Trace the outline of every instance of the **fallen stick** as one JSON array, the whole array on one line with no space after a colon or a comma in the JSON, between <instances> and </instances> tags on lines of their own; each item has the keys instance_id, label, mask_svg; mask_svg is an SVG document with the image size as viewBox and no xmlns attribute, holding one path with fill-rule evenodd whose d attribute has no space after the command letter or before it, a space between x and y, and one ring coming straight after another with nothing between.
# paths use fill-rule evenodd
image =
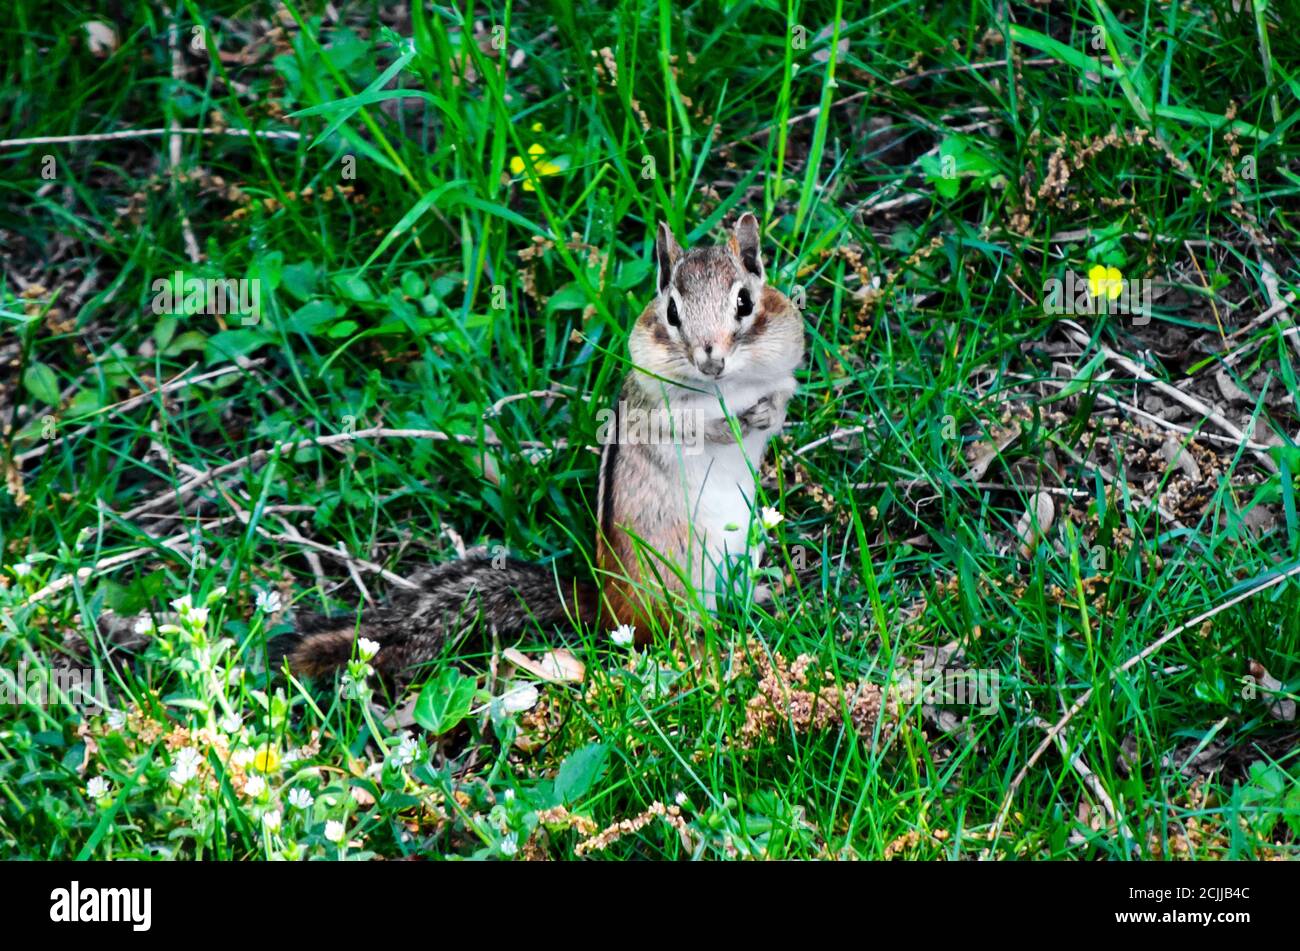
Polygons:
<instances>
[{"instance_id":1,"label":"fallen stick","mask_svg":"<svg viewBox=\"0 0 1300 951\"><path fill-rule=\"evenodd\" d=\"M206 136L211 135L223 135L235 137L253 137L271 139L300 140L303 136L298 131L276 130L254 130L180 127L122 130L115 132L31 137L0 140L0 148L15 148L32 145L71 144L125 140L182 134Z\"/></svg>"}]
</instances>

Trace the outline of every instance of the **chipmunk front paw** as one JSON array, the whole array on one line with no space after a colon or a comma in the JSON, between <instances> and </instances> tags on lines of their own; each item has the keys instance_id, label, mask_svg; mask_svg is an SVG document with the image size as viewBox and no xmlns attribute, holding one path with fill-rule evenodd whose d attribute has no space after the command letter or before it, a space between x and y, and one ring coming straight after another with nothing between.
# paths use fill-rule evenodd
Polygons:
<instances>
[{"instance_id":1,"label":"chipmunk front paw","mask_svg":"<svg viewBox=\"0 0 1300 951\"><path fill-rule=\"evenodd\" d=\"M773 427L776 417L776 410L772 396L765 396L749 408L740 414L739 419L747 430L766 430Z\"/></svg>"}]
</instances>

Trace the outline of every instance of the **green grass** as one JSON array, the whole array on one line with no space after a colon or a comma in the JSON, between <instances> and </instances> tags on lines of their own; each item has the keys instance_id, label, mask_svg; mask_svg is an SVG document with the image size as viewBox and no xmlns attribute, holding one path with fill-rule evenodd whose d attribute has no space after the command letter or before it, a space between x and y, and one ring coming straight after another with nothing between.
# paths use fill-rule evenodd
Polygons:
<instances>
[{"instance_id":1,"label":"green grass","mask_svg":"<svg viewBox=\"0 0 1300 951\"><path fill-rule=\"evenodd\" d=\"M11 705L0 723L0 854L37 858L435 856L1071 858L1295 856L1300 842L1297 730L1242 680L1256 660L1293 700L1300 680L1300 604L1294 579L1261 590L1111 676L1169 630L1291 567L1300 556L1295 507L1297 355L1285 308L1239 337L1231 374L1273 468L1194 413L1175 417L1209 450L1189 500L1149 438L1123 431L1105 397L1140 406L1158 390L1097 353L1101 344L1206 398L1232 332L1298 287L1300 57L1291 4L992 3L796 4L589 3L467 9L342 3L337 23L314 6L254 4L128 5L112 55L92 55L76 5L18 0L0 30L0 140L209 125L298 136L183 135L176 170L162 136L0 146L0 400L6 492L0 492L0 667L98 666L125 721L60 703ZM665 219L687 243L715 241L743 209L760 216L770 281L804 300L810 356L765 482L766 501L785 513L769 560L782 572L818 560L772 609L733 605L703 629L633 657L604 631L549 631L456 644L423 693L422 721L405 748L387 704L266 674L266 640L288 626L258 593L276 591L293 610L353 610L363 597L337 549L401 575L456 556L457 539L580 572L591 558L596 419L627 370L626 331L652 291L652 227ZM954 706L955 726L910 703L862 733L842 726L742 735L760 656L809 657L828 686L889 685L929 649L954 642L969 666L999 675L993 715ZM1152 323L1080 317L1084 346L1041 307L1045 281L1103 263L1158 286ZM155 282L185 276L261 281L261 317L155 314ZM510 712L508 647L536 656L563 642L587 667L584 683L541 684L533 710ZM166 612L183 595L211 609L115 647L95 618ZM1038 485L1079 493L1025 556L1014 531ZM979 480L962 462L1010 415L1021 428ZM449 440L392 438L277 446L376 426L441 431ZM680 803L599 852L578 849L590 831ZM1049 749L1014 783L1052 723L1090 686L1092 694ZM184 745L205 757L184 789L171 781ZM189 479L259 452L183 497ZM230 370L159 394L165 381ZM358 570L376 599L391 582ZM174 27L183 50L175 72L167 37ZM109 783L98 803L85 790L97 775ZM550 164L517 162L538 144Z\"/></svg>"}]
</instances>

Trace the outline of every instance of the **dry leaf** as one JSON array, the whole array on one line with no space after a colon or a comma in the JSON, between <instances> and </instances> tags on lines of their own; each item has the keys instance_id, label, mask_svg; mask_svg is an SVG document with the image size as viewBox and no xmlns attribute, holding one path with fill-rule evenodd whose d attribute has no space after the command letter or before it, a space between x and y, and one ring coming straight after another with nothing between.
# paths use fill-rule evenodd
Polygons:
<instances>
[{"instance_id":1,"label":"dry leaf","mask_svg":"<svg viewBox=\"0 0 1300 951\"><path fill-rule=\"evenodd\" d=\"M1022 556L1028 558L1040 539L1044 537L1052 526L1055 516L1055 504L1050 494L1040 491L1032 498L1026 512L1018 521L1015 532L1022 544L1021 551Z\"/></svg>"},{"instance_id":2,"label":"dry leaf","mask_svg":"<svg viewBox=\"0 0 1300 951\"><path fill-rule=\"evenodd\" d=\"M1256 537L1261 537L1276 530L1279 524L1279 519L1267 504L1259 503L1244 514L1241 521L1242 526L1248 532Z\"/></svg>"},{"instance_id":3,"label":"dry leaf","mask_svg":"<svg viewBox=\"0 0 1300 951\"><path fill-rule=\"evenodd\" d=\"M397 707L390 710L383 722L393 733L419 726L414 719L414 710L418 697L418 693L410 696L407 700Z\"/></svg>"},{"instance_id":4,"label":"dry leaf","mask_svg":"<svg viewBox=\"0 0 1300 951\"><path fill-rule=\"evenodd\" d=\"M1010 427L1004 428L995 426L991 428L987 438L969 447L966 452L968 468L967 477L970 481L979 481L985 474L991 463L1021 435L1021 425L1016 421Z\"/></svg>"},{"instance_id":5,"label":"dry leaf","mask_svg":"<svg viewBox=\"0 0 1300 951\"><path fill-rule=\"evenodd\" d=\"M1250 396L1237 385L1227 370L1221 368L1215 374L1215 382L1220 393L1224 399L1230 403L1252 403Z\"/></svg>"},{"instance_id":6,"label":"dry leaf","mask_svg":"<svg viewBox=\"0 0 1300 951\"><path fill-rule=\"evenodd\" d=\"M1202 477L1201 470L1193 457L1182 444L1179 438L1175 435L1171 434L1161 447L1161 455L1171 467L1179 467L1194 484L1199 484Z\"/></svg>"},{"instance_id":7,"label":"dry leaf","mask_svg":"<svg viewBox=\"0 0 1300 951\"><path fill-rule=\"evenodd\" d=\"M476 459L481 477L494 485L500 485L500 473L499 466L495 457L489 453L484 453L476 457Z\"/></svg>"},{"instance_id":8,"label":"dry leaf","mask_svg":"<svg viewBox=\"0 0 1300 951\"><path fill-rule=\"evenodd\" d=\"M83 720L77 729L77 736L84 742L84 750L82 759L77 771L84 778L92 757L98 753L98 742L90 730L89 724Z\"/></svg>"},{"instance_id":9,"label":"dry leaf","mask_svg":"<svg viewBox=\"0 0 1300 951\"><path fill-rule=\"evenodd\" d=\"M585 678L585 665L569 651L564 649L547 652L542 659L542 666L556 680L561 682L582 683Z\"/></svg>"},{"instance_id":10,"label":"dry leaf","mask_svg":"<svg viewBox=\"0 0 1300 951\"><path fill-rule=\"evenodd\" d=\"M549 683L581 683L585 678L585 665L570 652L564 649L549 651L539 660L534 660L516 649L510 648L502 651L502 657L517 667L530 673L539 679Z\"/></svg>"},{"instance_id":11,"label":"dry leaf","mask_svg":"<svg viewBox=\"0 0 1300 951\"><path fill-rule=\"evenodd\" d=\"M1248 664L1249 676L1254 679L1267 699L1280 693L1285 693L1284 685L1270 674L1259 662L1249 659ZM1269 713L1276 719L1288 722L1295 720L1297 711L1297 705L1295 701L1284 697L1270 704Z\"/></svg>"}]
</instances>

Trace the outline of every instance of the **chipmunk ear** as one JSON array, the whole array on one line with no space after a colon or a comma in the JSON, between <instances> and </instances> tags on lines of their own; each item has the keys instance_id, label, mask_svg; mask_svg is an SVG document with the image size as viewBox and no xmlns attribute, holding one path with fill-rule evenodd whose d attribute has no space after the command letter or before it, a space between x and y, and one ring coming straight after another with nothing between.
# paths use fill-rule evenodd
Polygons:
<instances>
[{"instance_id":1,"label":"chipmunk ear","mask_svg":"<svg viewBox=\"0 0 1300 951\"><path fill-rule=\"evenodd\" d=\"M745 212L739 219L734 227L730 244L745 270L761 279L765 278L761 252L761 239L759 226L756 217L751 213Z\"/></svg>"},{"instance_id":2,"label":"chipmunk ear","mask_svg":"<svg viewBox=\"0 0 1300 951\"><path fill-rule=\"evenodd\" d=\"M666 222L659 222L657 229L655 247L655 257L658 269L657 286L658 292L662 293L667 287L671 279L673 266L681 255L682 251Z\"/></svg>"}]
</instances>

